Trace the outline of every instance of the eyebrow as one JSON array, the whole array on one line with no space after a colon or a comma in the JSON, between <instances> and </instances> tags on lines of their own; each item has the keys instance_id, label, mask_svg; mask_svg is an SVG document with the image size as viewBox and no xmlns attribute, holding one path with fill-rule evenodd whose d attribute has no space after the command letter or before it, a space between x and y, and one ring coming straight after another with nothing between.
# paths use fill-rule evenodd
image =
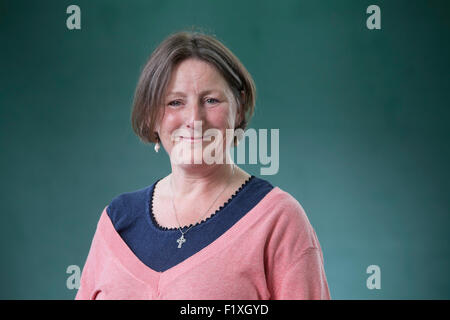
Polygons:
<instances>
[{"instance_id":1,"label":"eyebrow","mask_svg":"<svg viewBox=\"0 0 450 320\"><path fill-rule=\"evenodd\" d=\"M215 92L219 93L223 93L223 91L218 89L207 89L209 90L205 90L201 92L200 91L200 95L210 94L211 93ZM167 94L167 97L175 95L185 96L187 95L183 92L179 91L175 91Z\"/></svg>"}]
</instances>

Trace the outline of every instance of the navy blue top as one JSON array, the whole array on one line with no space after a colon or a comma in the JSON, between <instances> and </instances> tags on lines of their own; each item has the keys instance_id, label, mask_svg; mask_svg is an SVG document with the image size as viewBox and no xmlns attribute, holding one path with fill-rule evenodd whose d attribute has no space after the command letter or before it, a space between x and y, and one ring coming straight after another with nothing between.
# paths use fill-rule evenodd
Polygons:
<instances>
[{"instance_id":1,"label":"navy blue top","mask_svg":"<svg viewBox=\"0 0 450 320\"><path fill-rule=\"evenodd\" d=\"M121 194L114 198L106 209L109 217L115 229L134 254L148 267L159 272L163 272L188 258L214 241L230 228L263 199L265 195L274 188L268 181L256 177L252 175L240 187L214 214L195 224L181 228L184 233L190 226L191 228L184 236L187 241L179 249L177 240L182 235L178 228L166 228L159 225L155 220L152 209L154 188L160 179L148 187L135 191Z\"/></svg>"}]
</instances>

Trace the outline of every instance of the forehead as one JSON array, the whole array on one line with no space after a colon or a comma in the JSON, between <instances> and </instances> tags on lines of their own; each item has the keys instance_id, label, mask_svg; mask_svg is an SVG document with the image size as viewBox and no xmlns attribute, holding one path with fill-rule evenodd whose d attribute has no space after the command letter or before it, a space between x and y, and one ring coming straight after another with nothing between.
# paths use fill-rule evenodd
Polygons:
<instances>
[{"instance_id":1,"label":"forehead","mask_svg":"<svg viewBox=\"0 0 450 320\"><path fill-rule=\"evenodd\" d=\"M194 91L198 92L209 91L218 91L222 92L226 90L227 84L225 80L216 68L209 63L201 60L189 58L180 63L173 69L167 89L168 95L174 92L187 91Z\"/></svg>"}]
</instances>

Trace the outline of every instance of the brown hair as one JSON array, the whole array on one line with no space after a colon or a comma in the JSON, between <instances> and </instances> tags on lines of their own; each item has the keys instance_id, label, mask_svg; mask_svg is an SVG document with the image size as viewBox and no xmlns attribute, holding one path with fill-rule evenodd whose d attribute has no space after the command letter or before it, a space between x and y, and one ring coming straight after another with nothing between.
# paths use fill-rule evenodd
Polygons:
<instances>
[{"instance_id":1,"label":"brown hair","mask_svg":"<svg viewBox=\"0 0 450 320\"><path fill-rule=\"evenodd\" d=\"M237 103L237 110L240 114L242 121L235 128L245 130L253 114L256 97L256 87L250 74L236 56L215 37L198 32L182 31L173 34L166 38L153 52L142 70L135 93L131 118L133 130L142 141L148 143L156 142L157 136L154 131L160 109L164 109L164 95L169 82L172 71L177 64L188 58L196 58L212 64L225 79ZM241 98L241 91L245 93Z\"/></svg>"}]
</instances>

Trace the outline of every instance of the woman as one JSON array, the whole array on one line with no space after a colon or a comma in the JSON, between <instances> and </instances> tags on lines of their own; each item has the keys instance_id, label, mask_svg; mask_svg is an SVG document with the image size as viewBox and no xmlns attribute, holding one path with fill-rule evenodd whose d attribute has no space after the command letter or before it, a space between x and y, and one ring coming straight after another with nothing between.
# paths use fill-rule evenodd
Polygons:
<instances>
[{"instance_id":1,"label":"woman","mask_svg":"<svg viewBox=\"0 0 450 320\"><path fill-rule=\"evenodd\" d=\"M238 138L229 139L228 133L245 129L253 113L255 102L255 85L250 75L235 55L214 37L197 33L179 32L170 36L156 48L143 70L136 90L132 116L133 129L144 142L154 143L157 153L161 145L170 156L172 173L142 189L117 196L105 207L98 223L81 279L81 285L75 299L329 299L330 295L323 266L323 256L317 236L300 204L289 194L265 180L248 174L231 162L229 147L238 143Z\"/></svg>"}]
</instances>

